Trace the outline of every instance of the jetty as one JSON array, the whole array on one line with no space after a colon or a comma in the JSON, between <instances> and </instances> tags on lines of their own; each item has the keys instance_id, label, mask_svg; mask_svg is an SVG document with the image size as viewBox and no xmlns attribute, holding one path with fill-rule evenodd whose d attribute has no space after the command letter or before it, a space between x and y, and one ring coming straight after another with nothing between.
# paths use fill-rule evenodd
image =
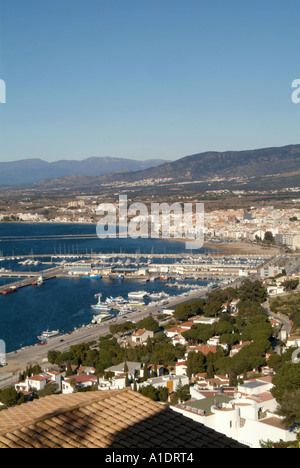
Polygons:
<instances>
[{"instance_id":1,"label":"jetty","mask_svg":"<svg viewBox=\"0 0 300 468\"><path fill-rule=\"evenodd\" d=\"M58 276L61 272L61 268L57 267L52 268L36 272L1 272L0 277L11 278L23 278L18 281L14 282L9 282L11 283L1 286L0 287L0 293L11 288L17 289L25 287L31 285L34 279L37 279L42 276L44 280L49 280Z\"/></svg>"}]
</instances>

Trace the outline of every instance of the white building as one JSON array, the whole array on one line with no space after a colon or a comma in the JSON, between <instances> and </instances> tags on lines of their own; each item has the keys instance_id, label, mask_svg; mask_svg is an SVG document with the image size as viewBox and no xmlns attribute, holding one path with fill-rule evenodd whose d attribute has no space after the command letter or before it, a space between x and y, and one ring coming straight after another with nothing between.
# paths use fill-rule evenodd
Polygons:
<instances>
[{"instance_id":1,"label":"white building","mask_svg":"<svg viewBox=\"0 0 300 468\"><path fill-rule=\"evenodd\" d=\"M149 331L145 329L140 329L138 330L132 334L132 342L135 343L139 344L143 344L147 343L148 337L153 338L154 334L153 331Z\"/></svg>"},{"instance_id":2,"label":"white building","mask_svg":"<svg viewBox=\"0 0 300 468\"><path fill-rule=\"evenodd\" d=\"M187 365L186 361L180 361L176 363L175 368L175 374L178 376L183 375L187 375Z\"/></svg>"},{"instance_id":3,"label":"white building","mask_svg":"<svg viewBox=\"0 0 300 468\"><path fill-rule=\"evenodd\" d=\"M147 386L151 385L155 388L161 387L165 387L168 389L169 393L175 392L177 387L180 383L184 386L189 384L189 378L185 375L166 375L159 377L151 378L146 381L139 384L138 385L138 389Z\"/></svg>"},{"instance_id":4,"label":"white building","mask_svg":"<svg viewBox=\"0 0 300 468\"><path fill-rule=\"evenodd\" d=\"M42 372L42 373L29 377L27 377L25 381L15 385L15 389L18 391L23 391L28 392L32 390L36 391L40 391L44 389L47 384L57 384L59 392L61 389L62 375L58 372Z\"/></svg>"},{"instance_id":5,"label":"white building","mask_svg":"<svg viewBox=\"0 0 300 468\"><path fill-rule=\"evenodd\" d=\"M128 362L126 363L124 362L120 364L106 369L105 368L105 373L113 373L115 377L122 375L123 377L124 373L125 364L127 364L128 372L128 376L130 380L133 380L138 372L139 372L142 366L142 364L138 362Z\"/></svg>"},{"instance_id":6,"label":"white building","mask_svg":"<svg viewBox=\"0 0 300 468\"><path fill-rule=\"evenodd\" d=\"M84 374L77 375L73 375L64 379L62 383L62 393L65 394L69 394L81 388L89 387L97 384L97 377L94 375L90 375L83 373Z\"/></svg>"},{"instance_id":7,"label":"white building","mask_svg":"<svg viewBox=\"0 0 300 468\"><path fill-rule=\"evenodd\" d=\"M238 441L252 448L261 448L260 441L266 442L292 441L297 440L297 435L293 430L289 430L284 427L282 419L269 412L268 408L270 407L274 410L276 403L272 397L263 397L259 400L259 395L255 397L244 397L240 395L239 398L231 399L222 395L215 395L215 396L203 399L183 405L172 407L172 409L197 422L199 422L212 429ZM259 418L264 410L263 418Z\"/></svg>"},{"instance_id":8,"label":"white building","mask_svg":"<svg viewBox=\"0 0 300 468\"><path fill-rule=\"evenodd\" d=\"M262 378L245 382L244 384L238 385L238 391L240 394L249 395L253 395L260 394L264 392L269 392L273 387L272 381L272 377L262 377Z\"/></svg>"}]
</instances>

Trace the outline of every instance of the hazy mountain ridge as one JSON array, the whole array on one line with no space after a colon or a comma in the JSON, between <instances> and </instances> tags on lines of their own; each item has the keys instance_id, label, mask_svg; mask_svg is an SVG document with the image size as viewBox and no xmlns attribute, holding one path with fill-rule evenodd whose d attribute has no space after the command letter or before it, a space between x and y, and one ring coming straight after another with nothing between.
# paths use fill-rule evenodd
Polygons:
<instances>
[{"instance_id":1,"label":"hazy mountain ridge","mask_svg":"<svg viewBox=\"0 0 300 468\"><path fill-rule=\"evenodd\" d=\"M4 186L31 184L37 183L43 180L59 179L76 175L85 176L99 176L103 174L119 171L135 171L142 170L165 163L165 160L151 160L141 161L122 158L104 157L92 157L80 161L74 160L61 160L54 162L47 162L41 159L27 159L10 162L0 162L0 185Z\"/></svg>"},{"instance_id":2,"label":"hazy mountain ridge","mask_svg":"<svg viewBox=\"0 0 300 468\"><path fill-rule=\"evenodd\" d=\"M102 173L97 175L97 169L100 158L92 158L82 161L72 161L72 173L65 176L51 176L51 167L47 166L47 176L34 184L35 188L68 187L95 187L100 184L105 183L109 184L118 181L131 183L149 179L157 180L166 179L176 182L205 181L218 177L229 179L239 177L258 179L266 176L285 175L287 182L290 178L293 182L300 170L300 145L289 145L289 146L240 151L214 152L206 152L184 157L180 159L159 164L160 160L136 161L114 158L102 158ZM56 172L58 165L63 172L70 161L60 161L56 163L37 163L38 160L32 160L32 168L36 165L35 172L40 178L46 164L54 165ZM8 185L8 176L3 175L3 165L16 163L0 163L0 185ZM26 184L24 172L20 176L20 184ZM23 163L26 167L26 161L20 161L18 168L19 170ZM18 172L13 176L17 178ZM112 163L113 169L109 170ZM103 159L108 161L107 165Z\"/></svg>"},{"instance_id":3,"label":"hazy mountain ridge","mask_svg":"<svg viewBox=\"0 0 300 468\"><path fill-rule=\"evenodd\" d=\"M157 168L153 168L138 172L133 175L128 175L129 178L139 179L160 178L160 177L171 178L177 181L194 181L207 179L215 176L222 177L253 177L287 173L293 173L300 170L300 145L290 145L285 147L275 148L270 148L242 151L214 152L206 152L184 157L176 161L163 164Z\"/></svg>"}]
</instances>

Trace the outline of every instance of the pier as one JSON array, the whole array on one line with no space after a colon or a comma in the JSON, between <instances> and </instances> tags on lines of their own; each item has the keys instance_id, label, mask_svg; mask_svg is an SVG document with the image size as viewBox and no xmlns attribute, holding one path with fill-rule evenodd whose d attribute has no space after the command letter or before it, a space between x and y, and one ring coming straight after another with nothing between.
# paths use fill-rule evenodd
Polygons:
<instances>
[{"instance_id":1,"label":"pier","mask_svg":"<svg viewBox=\"0 0 300 468\"><path fill-rule=\"evenodd\" d=\"M1 286L0 287L0 293L12 287L16 287L17 289L25 287L31 285L32 281L42 276L44 280L48 280L57 277L62 270L58 266L53 268L47 269L42 271L34 272L1 272L0 277L11 278L24 278L24 279Z\"/></svg>"}]
</instances>

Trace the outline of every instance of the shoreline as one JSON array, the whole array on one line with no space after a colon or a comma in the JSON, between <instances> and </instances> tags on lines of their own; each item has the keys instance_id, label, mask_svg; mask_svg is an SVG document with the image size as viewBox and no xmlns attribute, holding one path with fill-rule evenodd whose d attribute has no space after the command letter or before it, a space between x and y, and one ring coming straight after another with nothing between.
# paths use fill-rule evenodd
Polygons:
<instances>
[{"instance_id":1,"label":"shoreline","mask_svg":"<svg viewBox=\"0 0 300 468\"><path fill-rule=\"evenodd\" d=\"M271 256L276 255L281 253L281 246L271 247L263 246L247 242L237 241L215 243L208 240L203 243L202 249L209 249L215 252L217 253L230 255L265 255L267 254ZM60 222L61 223L48 221L48 222L17 221L7 222L0 221L0 224L13 225L50 225L65 226L69 225L76 226L97 226L97 223ZM160 237L158 238L153 238L149 237L149 239L160 241L175 242L181 244L194 241L192 239L178 238L171 237L167 238ZM66 239L73 237L78 237L77 241L82 237L87 236L87 239L99 238L98 237L95 231L95 237L91 234L81 234L76 236L76 234L62 235ZM54 237L56 235L49 235L49 238ZM194 249L195 253L201 249ZM22 236L22 240L28 236ZM292 254L298 252L290 252ZM48 236L41 236L46 238Z\"/></svg>"}]
</instances>

